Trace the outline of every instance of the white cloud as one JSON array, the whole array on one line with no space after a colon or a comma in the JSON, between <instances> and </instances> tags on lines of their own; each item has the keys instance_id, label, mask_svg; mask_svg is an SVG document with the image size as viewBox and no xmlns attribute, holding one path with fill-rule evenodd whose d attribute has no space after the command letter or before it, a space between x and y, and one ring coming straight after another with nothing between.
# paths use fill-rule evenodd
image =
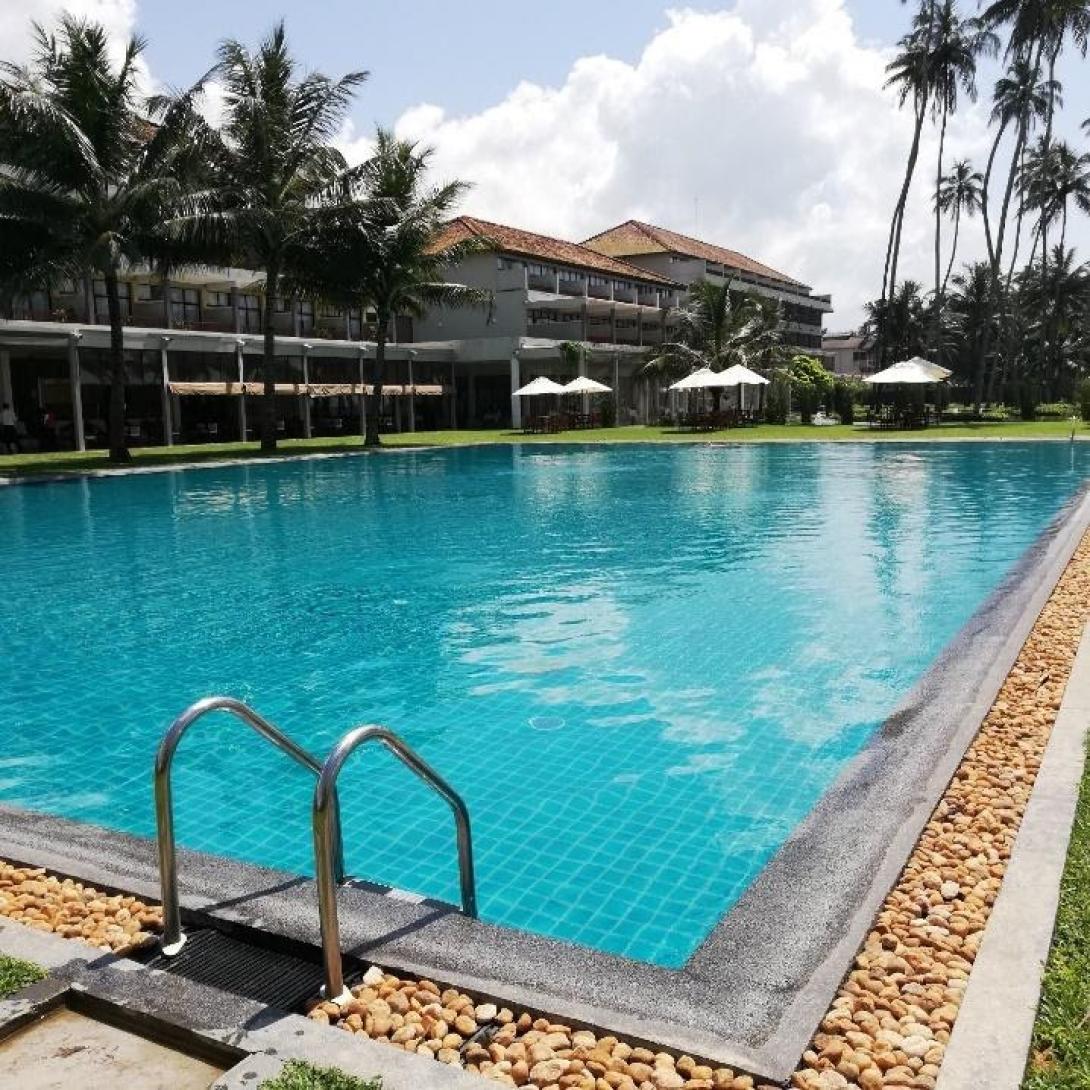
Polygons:
<instances>
[{"instance_id":1,"label":"white cloud","mask_svg":"<svg viewBox=\"0 0 1090 1090\"><path fill-rule=\"evenodd\" d=\"M912 121L883 87L889 53L858 39L843 0L740 0L728 11L673 10L634 65L604 56L582 57L556 88L522 82L499 103L472 116L447 116L441 105L421 104L401 115L397 132L435 145L440 173L474 182L465 211L577 240L634 216L739 249L834 295L834 329L858 323L863 302L880 290L889 217L900 185ZM902 274L933 283L928 187L932 183L937 142L927 131L904 237ZM982 165L987 153L986 108L982 105L961 110L951 123L947 139L947 159L968 156ZM978 225L966 225L965 256L983 249ZM358 159L371 146L348 131L344 141L347 154Z\"/></svg>"},{"instance_id":2,"label":"white cloud","mask_svg":"<svg viewBox=\"0 0 1090 1090\"><path fill-rule=\"evenodd\" d=\"M17 3L11 0L0 0L0 59L24 64L31 59L35 48L33 25L37 22L47 33L55 29L57 19L63 13L103 26L108 33L112 54L119 59L129 39L136 30L138 0L27 0ZM145 60L141 58L137 63L138 87L147 95L161 89L153 77Z\"/></svg>"},{"instance_id":3,"label":"white cloud","mask_svg":"<svg viewBox=\"0 0 1090 1090\"><path fill-rule=\"evenodd\" d=\"M41 0L24 0L20 3L7 0L0 5L0 37L3 59L22 63L29 59L33 49L32 22L37 22L47 30L51 29L62 12L102 24L109 32L113 42L119 46L133 31L136 21L136 0Z\"/></svg>"}]
</instances>

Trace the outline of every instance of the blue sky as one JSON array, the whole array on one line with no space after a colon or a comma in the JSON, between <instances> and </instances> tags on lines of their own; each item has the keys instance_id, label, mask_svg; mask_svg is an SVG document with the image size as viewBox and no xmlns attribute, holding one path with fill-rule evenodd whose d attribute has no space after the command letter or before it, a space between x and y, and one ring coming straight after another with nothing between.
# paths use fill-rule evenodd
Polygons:
<instances>
[{"instance_id":1,"label":"blue sky","mask_svg":"<svg viewBox=\"0 0 1090 1090\"><path fill-rule=\"evenodd\" d=\"M556 0L543 7L504 0L478 0L456 5L447 0L403 0L395 3L370 0L325 0L320 6L300 0L284 0L279 4L226 5L220 0L191 0L181 3L146 0L137 7L137 27L149 40L148 60L157 77L175 85L186 84L210 64L218 40L229 35L251 42L283 15L296 52L309 65L334 75L362 67L372 74L352 113L361 127L393 123L405 109L423 101L439 103L450 113L474 113L503 98L521 80L558 85L577 58L601 52L634 63L652 36L666 25L665 8L685 6L654 0ZM895 0L848 0L859 37L884 45L895 41L905 31L909 10ZM729 10L734 3L695 4L700 10Z\"/></svg>"}]
</instances>

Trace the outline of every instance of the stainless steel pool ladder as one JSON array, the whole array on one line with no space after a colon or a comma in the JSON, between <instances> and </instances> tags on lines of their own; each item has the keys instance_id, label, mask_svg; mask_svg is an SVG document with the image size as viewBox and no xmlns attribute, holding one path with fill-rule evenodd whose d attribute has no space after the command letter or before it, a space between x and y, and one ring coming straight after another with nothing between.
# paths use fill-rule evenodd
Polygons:
<instances>
[{"instance_id":1,"label":"stainless steel pool ladder","mask_svg":"<svg viewBox=\"0 0 1090 1090\"><path fill-rule=\"evenodd\" d=\"M243 702L228 696L209 696L195 702L176 718L160 742L155 761L154 780L158 854L163 913L162 951L169 956L179 953L186 941L181 922L178 888L171 777L174 754L184 734L195 722L211 712L222 711L230 713L314 775L320 777L323 767L321 762L295 743L282 731ZM331 867L336 883L344 880L344 869L338 804L335 795L331 801L332 825Z\"/></svg>"},{"instance_id":2,"label":"stainless steel pool ladder","mask_svg":"<svg viewBox=\"0 0 1090 1090\"><path fill-rule=\"evenodd\" d=\"M312 816L319 911L325 977L324 996L332 1002L343 1003L353 998L344 985L337 899L337 877L336 856L340 826L336 785L342 767L356 749L371 741L379 742L446 801L453 813L456 827L462 912L472 918L478 917L470 819L468 810L460 795L433 769L394 733L380 726L361 726L347 733L330 753L322 767L315 789Z\"/></svg>"},{"instance_id":3,"label":"stainless steel pool ladder","mask_svg":"<svg viewBox=\"0 0 1090 1090\"><path fill-rule=\"evenodd\" d=\"M342 831L337 780L343 765L356 749L373 740L383 745L449 805L455 818L462 912L476 919L477 905L470 816L462 797L395 733L379 726L361 726L345 734L322 764L242 701L226 696L211 696L195 702L176 719L162 739L156 756L154 777L159 865L164 919L163 954L176 955L184 945L179 902L171 785L173 756L184 733L196 720L213 711L227 711L317 776L312 808L312 827L325 981L324 995L338 1003L351 998L343 982L337 890L345 881Z\"/></svg>"}]
</instances>

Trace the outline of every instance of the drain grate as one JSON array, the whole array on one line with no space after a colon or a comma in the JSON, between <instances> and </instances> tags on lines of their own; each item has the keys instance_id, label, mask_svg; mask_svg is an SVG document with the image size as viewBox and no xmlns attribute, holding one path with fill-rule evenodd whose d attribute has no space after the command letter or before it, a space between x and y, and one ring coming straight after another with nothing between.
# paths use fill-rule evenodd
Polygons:
<instances>
[{"instance_id":1,"label":"drain grate","mask_svg":"<svg viewBox=\"0 0 1090 1090\"><path fill-rule=\"evenodd\" d=\"M250 944L213 929L187 931L186 943L177 955L168 958L158 951L145 963L149 967L242 996L285 1011L296 1010L309 998L317 995L323 982L322 970L318 964L281 952Z\"/></svg>"}]
</instances>

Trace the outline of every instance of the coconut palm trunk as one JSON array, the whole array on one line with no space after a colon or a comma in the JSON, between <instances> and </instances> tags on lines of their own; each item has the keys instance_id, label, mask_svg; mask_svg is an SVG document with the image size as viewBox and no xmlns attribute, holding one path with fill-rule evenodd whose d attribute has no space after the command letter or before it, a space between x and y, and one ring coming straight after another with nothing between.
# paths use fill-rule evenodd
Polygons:
<instances>
[{"instance_id":1,"label":"coconut palm trunk","mask_svg":"<svg viewBox=\"0 0 1090 1090\"><path fill-rule=\"evenodd\" d=\"M942 185L945 143L948 124L948 111L943 108L936 170L935 191L935 213L934 263L936 303L936 325L938 320L937 316L941 309L943 285L941 264L942 218L942 210L940 202L940 196Z\"/></svg>"},{"instance_id":2,"label":"coconut palm trunk","mask_svg":"<svg viewBox=\"0 0 1090 1090\"><path fill-rule=\"evenodd\" d=\"M886 274L883 286L883 298L888 297L891 301L896 291L897 277L903 221L911 186L918 160L923 128L926 115L926 102L920 102L917 107L913 140L910 150L902 186L895 209L887 249ZM880 358L883 345L879 345Z\"/></svg>"}]
</instances>

